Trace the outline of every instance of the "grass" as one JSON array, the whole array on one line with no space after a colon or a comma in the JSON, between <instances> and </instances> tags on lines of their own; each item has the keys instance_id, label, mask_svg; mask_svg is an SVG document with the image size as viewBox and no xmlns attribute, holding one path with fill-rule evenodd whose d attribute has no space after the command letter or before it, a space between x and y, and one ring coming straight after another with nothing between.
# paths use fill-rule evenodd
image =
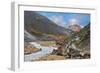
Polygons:
<instances>
[{"instance_id":1,"label":"grass","mask_svg":"<svg viewBox=\"0 0 100 73\"><path fill-rule=\"evenodd\" d=\"M56 42L54 41L38 41L37 43L41 44L43 46L56 46Z\"/></svg>"}]
</instances>

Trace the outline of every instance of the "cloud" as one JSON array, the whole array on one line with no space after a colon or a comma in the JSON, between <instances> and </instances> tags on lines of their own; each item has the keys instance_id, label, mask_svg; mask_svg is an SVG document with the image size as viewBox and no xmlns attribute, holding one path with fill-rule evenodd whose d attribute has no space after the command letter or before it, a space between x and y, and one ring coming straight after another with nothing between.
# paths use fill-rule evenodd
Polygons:
<instances>
[{"instance_id":1,"label":"cloud","mask_svg":"<svg viewBox=\"0 0 100 73\"><path fill-rule=\"evenodd\" d=\"M82 28L84 28L84 26L82 25L79 26Z\"/></svg>"},{"instance_id":2,"label":"cloud","mask_svg":"<svg viewBox=\"0 0 100 73\"><path fill-rule=\"evenodd\" d=\"M57 25L65 27L66 26L66 22L64 20L63 16L59 16L53 15L55 16L51 16L50 19L51 20L57 24Z\"/></svg>"},{"instance_id":3,"label":"cloud","mask_svg":"<svg viewBox=\"0 0 100 73\"><path fill-rule=\"evenodd\" d=\"M79 25L79 23L77 19L70 19L69 21L69 25L77 25L75 24Z\"/></svg>"},{"instance_id":4,"label":"cloud","mask_svg":"<svg viewBox=\"0 0 100 73\"><path fill-rule=\"evenodd\" d=\"M69 21L69 25L78 25L82 28L85 27L81 25L78 20L74 18L75 19L70 19Z\"/></svg>"}]
</instances>

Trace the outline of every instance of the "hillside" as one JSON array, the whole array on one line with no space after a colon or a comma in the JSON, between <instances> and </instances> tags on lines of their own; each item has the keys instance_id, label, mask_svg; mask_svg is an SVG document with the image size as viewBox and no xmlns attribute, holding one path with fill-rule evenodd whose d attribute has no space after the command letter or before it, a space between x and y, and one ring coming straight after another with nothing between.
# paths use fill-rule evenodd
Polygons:
<instances>
[{"instance_id":1,"label":"hillside","mask_svg":"<svg viewBox=\"0 0 100 73\"><path fill-rule=\"evenodd\" d=\"M44 40L49 39L53 39L49 36L54 35L52 36L56 36L63 35L61 36L70 35L70 34L67 30L66 28L59 26L55 23L51 21L51 20L44 16L39 14L40 13L38 13L31 11L25 11L24 14L24 27L25 31L26 31L30 34L36 37L34 40L36 39L40 40L43 39ZM26 37L27 39L27 36Z\"/></svg>"},{"instance_id":2,"label":"hillside","mask_svg":"<svg viewBox=\"0 0 100 73\"><path fill-rule=\"evenodd\" d=\"M25 29L29 32L33 32L32 31L34 32L34 30L38 32L49 34L67 34L69 33L65 30L68 30L64 28L60 26L59 26L55 23L53 22L49 19L48 18L37 13L32 11L25 11L24 14L25 18L24 16L25 23L24 21L25 25Z\"/></svg>"},{"instance_id":3,"label":"hillside","mask_svg":"<svg viewBox=\"0 0 100 73\"><path fill-rule=\"evenodd\" d=\"M66 57L66 59L72 59L70 58L75 59L85 59L90 58L90 23L82 29L81 28L80 32L78 32L72 35L72 37L69 37L64 40L64 41L59 43L58 41L58 45L59 45L58 49L53 51L52 54L54 55L58 55ZM77 36L79 39L76 40Z\"/></svg>"},{"instance_id":4,"label":"hillside","mask_svg":"<svg viewBox=\"0 0 100 73\"><path fill-rule=\"evenodd\" d=\"M80 39L77 43L77 44L79 48L90 49L90 23L82 29L81 30L78 34L78 35L80 38Z\"/></svg>"}]
</instances>

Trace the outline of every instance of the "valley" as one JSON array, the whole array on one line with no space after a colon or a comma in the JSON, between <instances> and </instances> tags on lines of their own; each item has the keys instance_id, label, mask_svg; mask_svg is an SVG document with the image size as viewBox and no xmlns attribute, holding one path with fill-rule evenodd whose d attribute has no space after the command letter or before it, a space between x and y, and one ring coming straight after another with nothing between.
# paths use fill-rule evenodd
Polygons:
<instances>
[{"instance_id":1,"label":"valley","mask_svg":"<svg viewBox=\"0 0 100 73\"><path fill-rule=\"evenodd\" d=\"M41 15L37 12L29 11L25 11L24 14L25 18L24 16L24 24L25 22L24 31L24 60L25 62L42 61L56 60L79 59L89 59L91 58L90 45L90 22L85 25L87 26L82 27L77 24L76 23L67 27L64 27L60 26L48 18L42 15Z\"/></svg>"}]
</instances>

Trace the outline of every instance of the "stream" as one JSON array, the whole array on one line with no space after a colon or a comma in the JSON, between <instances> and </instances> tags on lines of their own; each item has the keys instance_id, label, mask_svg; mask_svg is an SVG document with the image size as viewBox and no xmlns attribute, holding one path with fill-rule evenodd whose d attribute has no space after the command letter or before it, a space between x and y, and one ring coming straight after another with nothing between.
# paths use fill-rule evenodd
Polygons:
<instances>
[{"instance_id":1,"label":"stream","mask_svg":"<svg viewBox=\"0 0 100 73\"><path fill-rule=\"evenodd\" d=\"M47 47L43 46L35 42L30 42L30 44L31 44L37 48L41 48L41 51L38 51L38 52L26 55L24 55L24 61L26 62L30 61L29 62L31 61L39 58L47 55L51 53L53 53L51 52L55 49L57 49L57 47L51 47L53 46Z\"/></svg>"}]
</instances>

